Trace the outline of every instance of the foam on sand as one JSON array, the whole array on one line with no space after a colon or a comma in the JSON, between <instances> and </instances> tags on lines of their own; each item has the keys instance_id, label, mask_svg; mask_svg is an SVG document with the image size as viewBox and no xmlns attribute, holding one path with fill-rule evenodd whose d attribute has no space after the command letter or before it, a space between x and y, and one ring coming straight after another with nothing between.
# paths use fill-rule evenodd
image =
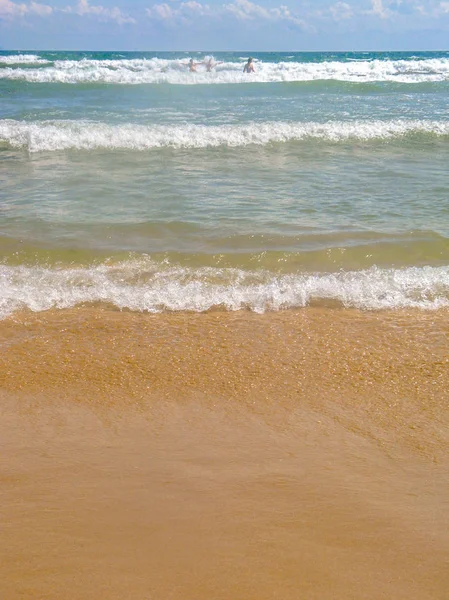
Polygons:
<instances>
[{"instance_id":1,"label":"foam on sand","mask_svg":"<svg viewBox=\"0 0 449 600\"><path fill-rule=\"evenodd\" d=\"M50 268L31 266L0 266L0 315L3 319L17 310L25 308L37 312L55 308L68 308L87 303L108 303L122 309L155 313L169 311L188 311L201 312L216 308L232 311L247 309L260 313L308 306L312 301L336 302L343 306L374 310L403 308L436 309L449 307L449 267L412 267L404 269L380 269L375 267L361 271L329 273L324 274L304 273L279 275L266 271L247 271L229 268L189 268L156 262L146 258L130 260L111 266L105 264L82 268Z\"/></svg>"}]
</instances>

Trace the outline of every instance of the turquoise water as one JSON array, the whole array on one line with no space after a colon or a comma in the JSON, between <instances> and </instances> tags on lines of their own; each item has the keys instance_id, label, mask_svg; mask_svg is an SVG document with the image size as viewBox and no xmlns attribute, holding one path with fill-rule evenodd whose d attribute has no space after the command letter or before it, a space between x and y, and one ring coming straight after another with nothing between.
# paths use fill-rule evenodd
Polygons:
<instances>
[{"instance_id":1,"label":"turquoise water","mask_svg":"<svg viewBox=\"0 0 449 600\"><path fill-rule=\"evenodd\" d=\"M316 301L370 309L413 307L428 309L449 306L449 52L415 53L255 53L255 74L241 72L247 57L239 53L216 53L212 72L206 71L207 53L0 53L0 316L25 308L40 310L103 301L124 309L153 311L251 308L258 311L304 306ZM197 73L190 73L186 66L191 55L197 63Z\"/></svg>"}]
</instances>

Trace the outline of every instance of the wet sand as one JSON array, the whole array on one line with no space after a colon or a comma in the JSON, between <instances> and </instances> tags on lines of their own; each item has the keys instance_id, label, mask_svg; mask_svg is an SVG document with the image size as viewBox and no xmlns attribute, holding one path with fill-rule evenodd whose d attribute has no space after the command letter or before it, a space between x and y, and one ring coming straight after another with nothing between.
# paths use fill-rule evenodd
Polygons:
<instances>
[{"instance_id":1,"label":"wet sand","mask_svg":"<svg viewBox=\"0 0 449 600\"><path fill-rule=\"evenodd\" d=\"M0 596L11 599L249 599L445 599L449 590L449 320L447 311L378 313L319 308L262 315L239 313L147 315L85 307L78 310L18 315L0 323L1 489Z\"/></svg>"}]
</instances>

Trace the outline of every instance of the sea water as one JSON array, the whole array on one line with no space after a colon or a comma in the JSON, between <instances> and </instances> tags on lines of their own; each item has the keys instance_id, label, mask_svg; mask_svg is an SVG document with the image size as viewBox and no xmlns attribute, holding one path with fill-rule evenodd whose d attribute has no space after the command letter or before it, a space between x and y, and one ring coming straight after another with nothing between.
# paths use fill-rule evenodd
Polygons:
<instances>
[{"instance_id":1,"label":"sea water","mask_svg":"<svg viewBox=\"0 0 449 600\"><path fill-rule=\"evenodd\" d=\"M0 52L0 318L22 309L37 311L97 303L146 312L250 309L259 312L305 306L318 302L373 310L412 307L431 309L449 306L449 52L383 53L255 53L255 74L242 73L247 56L241 53L182 53ZM197 62L197 72L188 72L189 58ZM210 57L215 63L211 73L205 67Z\"/></svg>"}]
</instances>

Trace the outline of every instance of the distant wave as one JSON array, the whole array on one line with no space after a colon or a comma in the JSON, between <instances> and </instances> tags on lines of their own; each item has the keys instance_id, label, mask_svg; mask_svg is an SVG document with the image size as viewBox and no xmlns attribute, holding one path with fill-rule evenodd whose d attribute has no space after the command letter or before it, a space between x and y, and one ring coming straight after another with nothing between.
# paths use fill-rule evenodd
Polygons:
<instances>
[{"instance_id":1,"label":"distant wave","mask_svg":"<svg viewBox=\"0 0 449 600\"><path fill-rule=\"evenodd\" d=\"M233 84L253 82L300 82L326 80L363 83L370 82L385 82L416 83L449 81L449 58L436 58L405 60L372 60L309 62L256 62L256 74L242 74L242 62L218 62L213 72L207 74L205 62L198 65L197 73L188 72L186 59L169 60L156 58L147 59L95 60L89 59L75 60L57 60L51 63L33 55L5 56L0 61L9 65L19 64L19 57L26 63L39 62L42 66L35 68L24 68L9 66L0 68L0 78L38 83L56 83L79 84L97 83L120 84L157 84L161 83L176 84Z\"/></svg>"},{"instance_id":2,"label":"distant wave","mask_svg":"<svg viewBox=\"0 0 449 600\"><path fill-rule=\"evenodd\" d=\"M114 266L100 265L87 268L53 268L0 265L0 318L4 318L18 310L27 309L37 312L54 308L63 309L86 303L108 303L122 309L155 313L169 311L191 311L200 312L218 308L233 311L247 308L259 313L306 306L315 300L337 302L344 306L372 310L405 308L434 309L449 307L449 267L414 267L403 269L379 269L375 267L362 271L316 274L308 273L277 276L267 271L245 271L237 269L199 268L195 269L158 263L144 259L124 262Z\"/></svg>"},{"instance_id":3,"label":"distant wave","mask_svg":"<svg viewBox=\"0 0 449 600\"><path fill-rule=\"evenodd\" d=\"M268 122L239 125L220 125L216 126L188 125L171 126L165 125L140 125L134 124L112 125L97 122L79 121L45 121L25 122L6 119L0 121L0 142L14 148L23 148L31 152L67 150L119 149L142 150L165 147L180 148L200 148L226 146L234 147L306 140L322 140L330 142L385 140L415 135L442 136L449 136L449 121L405 120L379 121L337 121L325 123L307 122Z\"/></svg>"},{"instance_id":4,"label":"distant wave","mask_svg":"<svg viewBox=\"0 0 449 600\"><path fill-rule=\"evenodd\" d=\"M0 54L0 65L8 65L31 64L40 64L38 65L50 64L50 61L33 54L19 54L15 55L9 55L5 56Z\"/></svg>"}]
</instances>

